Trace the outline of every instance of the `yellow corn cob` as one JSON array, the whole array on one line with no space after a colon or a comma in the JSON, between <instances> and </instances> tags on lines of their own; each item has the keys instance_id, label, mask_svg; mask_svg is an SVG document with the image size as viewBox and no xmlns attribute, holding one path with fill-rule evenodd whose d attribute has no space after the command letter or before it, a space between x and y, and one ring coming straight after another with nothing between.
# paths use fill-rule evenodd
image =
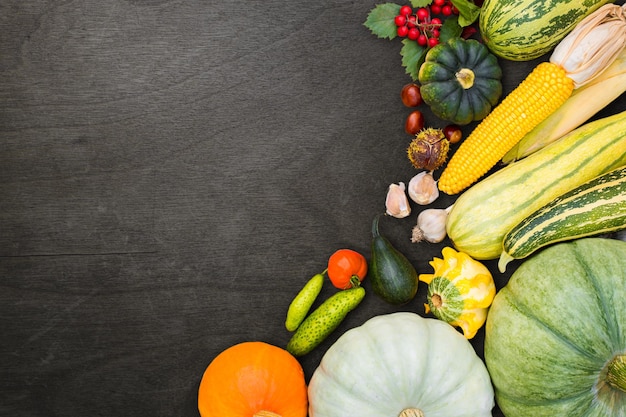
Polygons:
<instances>
[{"instance_id":1,"label":"yellow corn cob","mask_svg":"<svg viewBox=\"0 0 626 417\"><path fill-rule=\"evenodd\" d=\"M457 194L475 182L486 173L527 133L564 103L573 92L574 84L562 67L548 62L543 62L538 65L519 86L512 91L474 130L463 142L450 160L438 181L439 189L448 194Z\"/></svg>"},{"instance_id":2,"label":"yellow corn cob","mask_svg":"<svg viewBox=\"0 0 626 417\"><path fill-rule=\"evenodd\" d=\"M531 154L553 142L581 125L620 96L626 91L626 49L624 49L612 64L597 77L580 88L574 90L570 98L558 109L522 138L502 159L503 164L510 164Z\"/></svg>"},{"instance_id":3,"label":"yellow corn cob","mask_svg":"<svg viewBox=\"0 0 626 417\"><path fill-rule=\"evenodd\" d=\"M438 181L439 189L448 194L457 194L475 182L488 171L531 130L559 108L572 94L574 89L585 85L603 72L616 58L626 45L626 5L605 4L580 22L557 46L551 56L549 62L539 64L528 77L495 108L475 129L461 145L449 162Z\"/></svg>"}]
</instances>

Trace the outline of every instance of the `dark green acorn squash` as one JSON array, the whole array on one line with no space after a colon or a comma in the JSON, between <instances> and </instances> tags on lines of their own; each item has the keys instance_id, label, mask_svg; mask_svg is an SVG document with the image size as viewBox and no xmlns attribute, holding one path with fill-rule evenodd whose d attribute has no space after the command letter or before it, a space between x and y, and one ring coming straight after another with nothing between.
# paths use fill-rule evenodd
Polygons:
<instances>
[{"instance_id":1,"label":"dark green acorn squash","mask_svg":"<svg viewBox=\"0 0 626 417\"><path fill-rule=\"evenodd\" d=\"M419 71L418 78L421 85L420 90L423 100L437 117L450 122L461 125L466 125L474 121L482 120L497 103L502 94L502 72L497 59L488 49L485 45L473 39L452 38L446 42L437 45L429 50Z\"/></svg>"}]
</instances>

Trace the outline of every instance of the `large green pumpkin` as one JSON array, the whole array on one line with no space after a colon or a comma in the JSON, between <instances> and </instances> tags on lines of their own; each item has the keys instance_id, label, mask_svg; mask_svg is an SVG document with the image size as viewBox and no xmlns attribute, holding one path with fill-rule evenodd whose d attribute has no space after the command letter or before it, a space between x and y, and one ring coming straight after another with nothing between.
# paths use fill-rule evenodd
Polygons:
<instances>
[{"instance_id":1,"label":"large green pumpkin","mask_svg":"<svg viewBox=\"0 0 626 417\"><path fill-rule=\"evenodd\" d=\"M568 416L626 417L626 242L605 238L585 238L548 247L527 260L515 272L506 286L496 295L487 319L485 345L485 360L495 388L497 403L507 417L523 416L542 417Z\"/></svg>"}]
</instances>

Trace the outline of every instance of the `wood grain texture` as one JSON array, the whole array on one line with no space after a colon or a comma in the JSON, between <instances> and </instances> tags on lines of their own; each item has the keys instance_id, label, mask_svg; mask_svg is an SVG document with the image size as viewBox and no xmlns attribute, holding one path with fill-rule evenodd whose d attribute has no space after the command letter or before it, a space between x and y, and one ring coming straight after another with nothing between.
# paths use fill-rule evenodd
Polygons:
<instances>
[{"instance_id":1,"label":"wood grain texture","mask_svg":"<svg viewBox=\"0 0 626 417\"><path fill-rule=\"evenodd\" d=\"M371 219L383 209L388 184L408 180L415 174L404 155L408 139L402 128L407 112L399 100L399 90L409 79L400 64L400 43L376 39L362 24L374 2L331 0L304 3L273 0L248 3L229 1L151 0L10 0L0 3L0 321L4 336L0 346L0 414L16 416L197 416L196 393L203 370L219 352L238 341L261 340L284 347L290 336L283 325L288 302L310 276L323 270L329 255L344 246L369 254ZM409 240L415 217L381 223L381 231L414 262L419 272L430 272L428 262L444 245L413 245ZM323 345L301 360L308 379L326 350L341 333L373 316L399 310L370 295ZM505 91L510 91L535 64L531 62L505 66ZM401 309L422 313L426 290L422 286L415 300ZM444 196L434 205L444 208L453 201ZM328 284L321 293L322 300L334 291ZM473 344L482 355L481 333ZM498 286L504 285L507 276L498 276ZM623 96L616 107L624 109Z\"/></svg>"}]
</instances>

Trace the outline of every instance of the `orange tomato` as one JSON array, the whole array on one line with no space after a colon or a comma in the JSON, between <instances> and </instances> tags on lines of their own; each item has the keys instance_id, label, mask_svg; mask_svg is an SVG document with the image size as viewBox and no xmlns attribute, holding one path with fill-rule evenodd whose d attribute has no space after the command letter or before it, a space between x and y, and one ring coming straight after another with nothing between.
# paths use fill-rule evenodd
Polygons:
<instances>
[{"instance_id":1,"label":"orange tomato","mask_svg":"<svg viewBox=\"0 0 626 417\"><path fill-rule=\"evenodd\" d=\"M358 286L365 277L367 273L368 269L367 261L363 255L351 249L339 249L330 256L328 263L327 274L331 282L335 287L343 290Z\"/></svg>"}]
</instances>

